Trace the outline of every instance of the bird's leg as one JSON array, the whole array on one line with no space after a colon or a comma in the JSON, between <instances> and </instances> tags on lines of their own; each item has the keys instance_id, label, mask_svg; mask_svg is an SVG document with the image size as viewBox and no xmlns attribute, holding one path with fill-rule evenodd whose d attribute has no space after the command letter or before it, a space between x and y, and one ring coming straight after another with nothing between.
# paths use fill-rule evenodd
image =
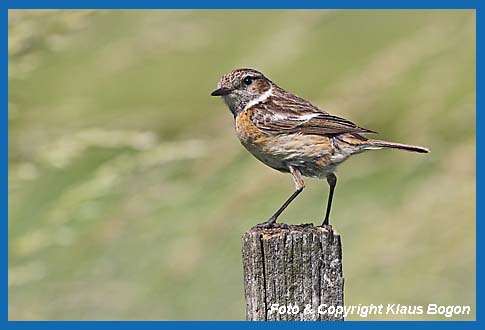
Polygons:
<instances>
[{"instance_id":1,"label":"bird's leg","mask_svg":"<svg viewBox=\"0 0 485 330\"><path fill-rule=\"evenodd\" d=\"M329 193L327 204L326 213L322 226L325 227L329 227L331 228L329 224L329 218L334 192L335 187L337 182L337 178L335 174L331 173L332 174L328 174L326 178L330 188Z\"/></svg>"},{"instance_id":2,"label":"bird's leg","mask_svg":"<svg viewBox=\"0 0 485 330\"><path fill-rule=\"evenodd\" d=\"M271 217L266 221L255 226L255 227L260 228L267 228L276 227L276 221L279 216L288 206L302 191L305 186L303 179L299 170L295 167L289 166L290 172L292 175L295 185L295 191ZM282 227L287 227L287 225L282 224Z\"/></svg>"}]
</instances>

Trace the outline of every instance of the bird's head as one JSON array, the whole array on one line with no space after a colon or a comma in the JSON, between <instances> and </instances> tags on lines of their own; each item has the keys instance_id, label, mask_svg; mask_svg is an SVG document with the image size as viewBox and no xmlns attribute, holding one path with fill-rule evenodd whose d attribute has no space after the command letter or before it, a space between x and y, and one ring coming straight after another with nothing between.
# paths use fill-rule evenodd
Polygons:
<instances>
[{"instance_id":1,"label":"bird's head","mask_svg":"<svg viewBox=\"0 0 485 330\"><path fill-rule=\"evenodd\" d=\"M234 115L253 104L260 102L270 95L273 85L273 83L260 72L253 69L242 68L232 71L222 76L217 86L218 88L210 94L213 96L221 96L231 111Z\"/></svg>"}]
</instances>

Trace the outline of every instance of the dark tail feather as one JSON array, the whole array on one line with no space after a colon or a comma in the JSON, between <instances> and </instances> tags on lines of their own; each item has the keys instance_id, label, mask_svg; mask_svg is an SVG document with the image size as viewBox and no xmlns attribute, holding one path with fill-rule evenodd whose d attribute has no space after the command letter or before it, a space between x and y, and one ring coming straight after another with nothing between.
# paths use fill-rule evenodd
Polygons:
<instances>
[{"instance_id":1,"label":"dark tail feather","mask_svg":"<svg viewBox=\"0 0 485 330\"><path fill-rule=\"evenodd\" d=\"M369 149L376 148L392 148L404 150L421 153L428 153L429 149L422 147L404 144L385 141L379 140L375 140L371 139L366 141L366 145L368 145Z\"/></svg>"}]
</instances>

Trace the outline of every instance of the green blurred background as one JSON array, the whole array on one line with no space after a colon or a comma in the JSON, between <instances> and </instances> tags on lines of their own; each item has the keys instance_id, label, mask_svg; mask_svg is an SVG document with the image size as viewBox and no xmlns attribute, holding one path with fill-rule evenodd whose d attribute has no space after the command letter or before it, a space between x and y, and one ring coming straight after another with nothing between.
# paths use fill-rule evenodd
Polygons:
<instances>
[{"instance_id":1,"label":"green blurred background","mask_svg":"<svg viewBox=\"0 0 485 330\"><path fill-rule=\"evenodd\" d=\"M293 190L292 178L262 165L244 150L234 134L232 117L222 101L209 96L222 74L239 67L255 67L283 87L332 112L380 133L380 138L430 147L431 154L421 155L389 150L358 155L340 167L332 223L343 238L345 304L472 305L472 314L453 319L475 319L475 11L280 11L10 11L9 18L9 319L170 319L174 320L241 319L245 317L239 237L253 225L267 219ZM307 178L307 189L280 218L283 223L321 222L328 189L325 182ZM440 319L426 315L410 317L371 316L366 319Z\"/></svg>"}]
</instances>

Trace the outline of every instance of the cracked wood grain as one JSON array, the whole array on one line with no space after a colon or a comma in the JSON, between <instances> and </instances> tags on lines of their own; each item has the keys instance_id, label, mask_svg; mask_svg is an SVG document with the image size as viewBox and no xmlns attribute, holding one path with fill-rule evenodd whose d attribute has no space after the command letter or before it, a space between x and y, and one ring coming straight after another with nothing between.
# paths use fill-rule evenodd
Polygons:
<instances>
[{"instance_id":1,"label":"cracked wood grain","mask_svg":"<svg viewBox=\"0 0 485 330\"><path fill-rule=\"evenodd\" d=\"M278 228L266 229L254 228L244 234L242 238L242 249L245 297L246 303L246 320L314 320L318 321L331 320L343 320L343 316L326 313L319 313L331 307L343 306L344 282L342 267L342 252L340 235L333 231L307 224L307 225L292 225L287 228ZM281 307L282 314L275 310L275 306ZM294 306L299 306L297 311Z\"/></svg>"}]
</instances>

